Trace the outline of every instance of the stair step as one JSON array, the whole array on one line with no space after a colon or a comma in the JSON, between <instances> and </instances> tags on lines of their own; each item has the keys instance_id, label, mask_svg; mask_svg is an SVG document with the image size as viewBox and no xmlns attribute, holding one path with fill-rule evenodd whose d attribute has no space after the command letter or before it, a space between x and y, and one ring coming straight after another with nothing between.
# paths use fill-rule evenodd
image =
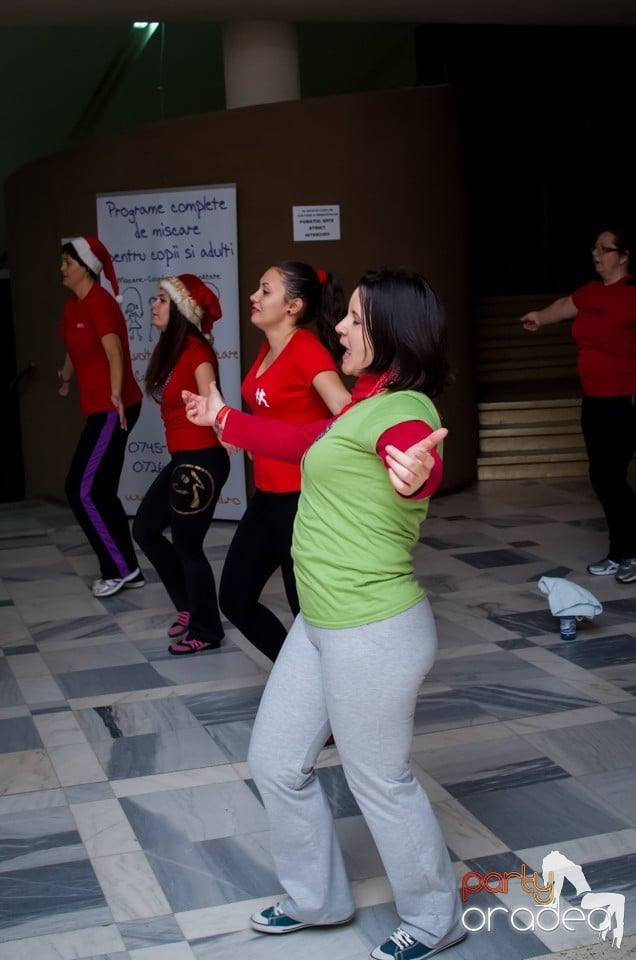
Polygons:
<instances>
[{"instance_id":1,"label":"stair step","mask_svg":"<svg viewBox=\"0 0 636 960\"><path fill-rule=\"evenodd\" d=\"M478 460L478 464L484 463L496 463L501 465L515 463L553 463L577 461L583 461L587 462L587 457L583 452L571 451L540 451L531 453L517 452L514 451L509 453L492 454L485 456L479 456Z\"/></svg>"},{"instance_id":2,"label":"stair step","mask_svg":"<svg viewBox=\"0 0 636 960\"><path fill-rule=\"evenodd\" d=\"M541 409L546 410L559 409L580 408L581 402L579 397L573 398L532 400L514 401L502 401L486 402L478 404L478 410L508 410Z\"/></svg>"},{"instance_id":3,"label":"stair step","mask_svg":"<svg viewBox=\"0 0 636 960\"><path fill-rule=\"evenodd\" d=\"M508 480L565 478L584 477L588 475L587 462L564 462L556 463L542 462L534 464L519 463L515 464L483 464L478 462L477 476L479 480Z\"/></svg>"},{"instance_id":4,"label":"stair step","mask_svg":"<svg viewBox=\"0 0 636 960\"><path fill-rule=\"evenodd\" d=\"M532 369L532 365L525 365L513 368L511 364L507 363L496 367L489 367L480 371L479 378L481 384L508 383L513 373L517 382L532 384L538 379ZM541 362L541 365L545 368L546 378L571 378L574 368L570 366L555 365L549 367Z\"/></svg>"},{"instance_id":5,"label":"stair step","mask_svg":"<svg viewBox=\"0 0 636 960\"><path fill-rule=\"evenodd\" d=\"M582 437L578 421L559 421L551 424L542 423L530 424L508 423L495 424L486 426L482 425L480 431L480 437L519 437L568 436L577 436Z\"/></svg>"},{"instance_id":6,"label":"stair step","mask_svg":"<svg viewBox=\"0 0 636 960\"><path fill-rule=\"evenodd\" d=\"M498 452L507 453L530 451L538 451L548 453L552 453L560 451L575 451L585 458L586 454L584 442L580 433L552 434L543 431L532 435L510 434L486 435L483 431L480 435L480 452L485 455Z\"/></svg>"},{"instance_id":7,"label":"stair step","mask_svg":"<svg viewBox=\"0 0 636 960\"><path fill-rule=\"evenodd\" d=\"M525 409L505 410L481 409L477 411L480 426L485 427L525 425L533 424L551 426L568 424L574 429L579 429L580 417L579 410L573 408L555 411L546 415L546 410L529 407Z\"/></svg>"}]
</instances>

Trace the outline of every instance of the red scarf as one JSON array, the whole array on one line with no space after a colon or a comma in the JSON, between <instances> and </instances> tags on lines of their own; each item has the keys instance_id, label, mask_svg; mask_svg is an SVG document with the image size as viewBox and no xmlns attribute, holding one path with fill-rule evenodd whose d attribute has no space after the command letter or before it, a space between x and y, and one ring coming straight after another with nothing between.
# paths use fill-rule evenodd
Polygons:
<instances>
[{"instance_id":1,"label":"red scarf","mask_svg":"<svg viewBox=\"0 0 636 960\"><path fill-rule=\"evenodd\" d=\"M357 403L372 396L376 395L384 390L390 382L394 372L392 369L379 374L375 373L363 373L359 375L354 384L352 391L352 396L351 400L340 412L339 416L341 415Z\"/></svg>"}]
</instances>

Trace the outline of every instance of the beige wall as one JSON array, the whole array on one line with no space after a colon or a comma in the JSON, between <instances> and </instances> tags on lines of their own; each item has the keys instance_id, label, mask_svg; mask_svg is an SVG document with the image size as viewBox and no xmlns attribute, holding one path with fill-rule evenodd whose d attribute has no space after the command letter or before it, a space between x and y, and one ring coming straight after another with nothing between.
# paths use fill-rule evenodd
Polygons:
<instances>
[{"instance_id":1,"label":"beige wall","mask_svg":"<svg viewBox=\"0 0 636 960\"><path fill-rule=\"evenodd\" d=\"M439 402L448 431L444 491L461 487L476 480L477 435L469 309L465 196L455 96L451 88L443 86L270 104L193 116L131 130L65 150L24 167L10 177L6 187L18 370L33 359L37 369L22 385L20 398L27 498L64 499L63 480L82 423L76 396L69 403L56 396L56 373L65 352L56 332L65 295L59 276L59 238L96 232L96 193L227 183L237 184L240 301L244 306L241 335L244 370L255 356L260 336L249 324L248 298L263 270L274 261L286 258L301 259L334 272L349 291L366 268L403 265L424 273L446 304L455 381ZM292 242L292 204L341 204L341 241Z\"/></svg>"}]
</instances>

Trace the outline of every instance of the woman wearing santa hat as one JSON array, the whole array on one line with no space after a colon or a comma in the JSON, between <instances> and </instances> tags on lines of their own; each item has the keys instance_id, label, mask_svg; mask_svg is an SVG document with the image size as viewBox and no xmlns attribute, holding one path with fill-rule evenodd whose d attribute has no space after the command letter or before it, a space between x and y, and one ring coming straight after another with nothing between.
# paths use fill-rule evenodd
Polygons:
<instances>
[{"instance_id":1,"label":"woman wearing santa hat","mask_svg":"<svg viewBox=\"0 0 636 960\"><path fill-rule=\"evenodd\" d=\"M66 344L66 355L58 376L60 380L59 395L67 397L72 376L77 375L82 413L87 419L68 472L65 489L69 504L98 558L101 575L92 585L94 595L101 598L115 594L123 587L134 588L144 586L144 580L139 568L125 512L117 493L129 434L139 417L142 395L133 375L125 320L119 305L119 289L111 258L105 246L94 236L81 236L63 243L61 269L64 285L73 295L65 303L59 334ZM103 270L116 296L111 295L97 280Z\"/></svg>"},{"instance_id":2,"label":"woman wearing santa hat","mask_svg":"<svg viewBox=\"0 0 636 960\"><path fill-rule=\"evenodd\" d=\"M211 342L212 325L222 316L218 296L197 276L184 274L160 280L158 295L152 304L152 323L160 332L160 338L152 354L145 378L146 392L160 404L171 461L156 478L144 497L133 523L133 536L156 570L177 610L189 612L188 630L181 636L180 624L176 621L171 636L179 636L168 648L173 655L185 655L219 647L223 634L214 579L203 545L219 495L229 473L229 456L210 427L197 427L188 421L182 399L182 390L190 390L207 395L211 381L218 379L218 364ZM168 528L171 534L170 540L164 534Z\"/></svg>"}]
</instances>

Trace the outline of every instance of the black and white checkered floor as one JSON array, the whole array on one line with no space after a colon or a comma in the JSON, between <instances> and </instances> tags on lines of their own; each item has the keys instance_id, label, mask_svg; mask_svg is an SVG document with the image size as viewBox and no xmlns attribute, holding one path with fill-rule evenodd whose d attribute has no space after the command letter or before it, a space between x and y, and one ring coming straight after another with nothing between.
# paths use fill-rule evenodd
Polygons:
<instances>
[{"instance_id":1,"label":"black and white checkered floor","mask_svg":"<svg viewBox=\"0 0 636 960\"><path fill-rule=\"evenodd\" d=\"M179 658L168 655L166 630L174 614L162 585L145 562L146 587L97 601L88 587L97 574L95 559L66 507L42 503L19 503L0 506L0 960L257 960L303 954L304 960L360 960L397 925L391 894L376 850L344 780L336 747L322 752L320 775L332 804L359 909L354 924L331 931L307 930L280 941L248 930L249 912L278 898L279 889L269 853L266 817L251 784L245 760L251 726L267 674L267 662L228 624L222 649ZM561 915L582 899L566 880L557 923L541 923L536 902L517 877L502 885L503 873L541 872L542 859L554 849L582 868L592 892L624 895L624 935L618 956L636 956L636 586L586 574L586 564L603 556L606 548L603 519L586 481L487 482L434 500L416 552L416 565L437 617L440 645L437 663L422 689L416 717L412 764L433 802L457 868L458 884L471 873L465 919L475 932L446 955L455 960L522 960L556 954L577 959L610 957L612 933L600 940L589 915L567 925ZM604 606L601 615L579 624L576 641L564 643L537 581L542 576L566 578L592 591ZM205 547L218 578L234 523L213 522ZM268 588L268 602L289 620L280 581L275 577Z\"/></svg>"}]
</instances>

